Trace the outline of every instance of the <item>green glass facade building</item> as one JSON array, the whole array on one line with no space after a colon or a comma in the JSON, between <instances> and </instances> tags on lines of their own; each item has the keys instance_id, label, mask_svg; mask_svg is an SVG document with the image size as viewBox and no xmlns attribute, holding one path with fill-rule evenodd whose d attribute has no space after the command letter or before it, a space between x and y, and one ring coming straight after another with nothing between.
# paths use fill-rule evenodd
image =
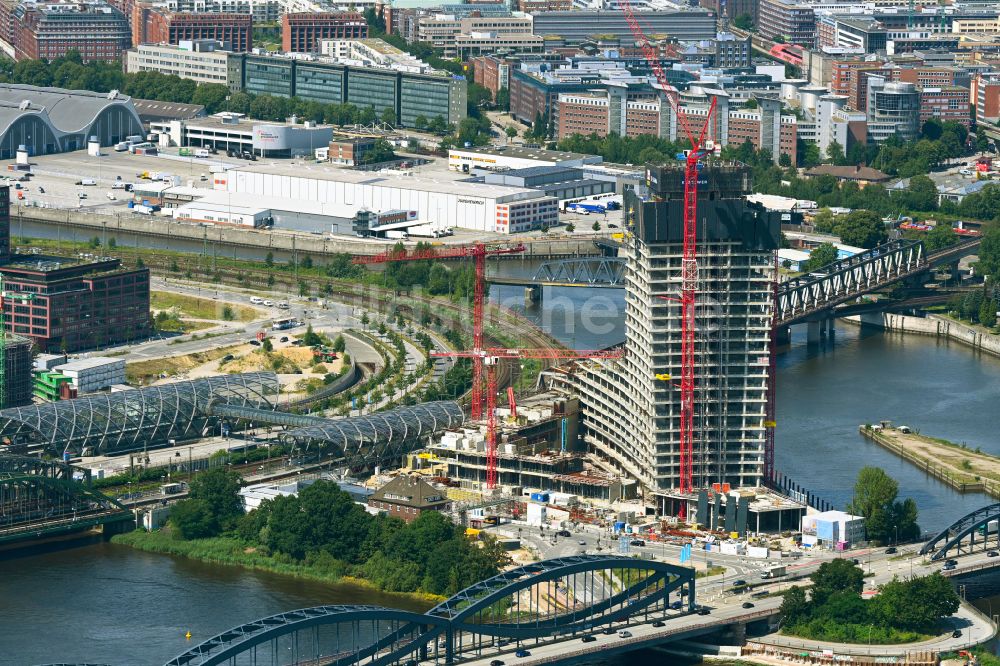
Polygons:
<instances>
[{"instance_id":1,"label":"green glass facade building","mask_svg":"<svg viewBox=\"0 0 1000 666\"><path fill-rule=\"evenodd\" d=\"M421 116L429 122L438 116L447 123L458 124L466 117L467 83L464 77L443 73L413 73L394 70L369 68L316 61L302 61L282 57L246 54L242 56L241 88L244 92L298 98L324 104L348 103L361 108L373 107L379 115L387 108L391 108L400 126L414 126L416 118Z\"/></svg>"}]
</instances>

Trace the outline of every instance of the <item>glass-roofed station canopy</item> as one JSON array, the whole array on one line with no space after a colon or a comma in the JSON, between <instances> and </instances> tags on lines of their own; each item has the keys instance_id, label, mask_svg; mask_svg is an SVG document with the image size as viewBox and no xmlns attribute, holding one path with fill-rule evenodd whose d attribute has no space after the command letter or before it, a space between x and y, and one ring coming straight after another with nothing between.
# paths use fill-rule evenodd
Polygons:
<instances>
[{"instance_id":1,"label":"glass-roofed station canopy","mask_svg":"<svg viewBox=\"0 0 1000 666\"><path fill-rule=\"evenodd\" d=\"M274 410L279 388L277 376L270 371L216 376L116 392L93 394L70 400L0 410L0 436L11 442L43 447L55 455L106 455L165 444L171 439L180 440L205 436L212 417L212 403L250 407L265 410Z\"/></svg>"}]
</instances>

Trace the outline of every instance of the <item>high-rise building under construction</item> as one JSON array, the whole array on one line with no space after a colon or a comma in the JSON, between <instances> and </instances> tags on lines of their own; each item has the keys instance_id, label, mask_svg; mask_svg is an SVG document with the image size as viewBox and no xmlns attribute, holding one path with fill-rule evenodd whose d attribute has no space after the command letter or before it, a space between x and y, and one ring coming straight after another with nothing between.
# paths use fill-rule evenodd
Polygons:
<instances>
[{"instance_id":1,"label":"high-rise building under construction","mask_svg":"<svg viewBox=\"0 0 1000 666\"><path fill-rule=\"evenodd\" d=\"M693 448L690 465L693 490L726 483L735 488L760 485L764 471L771 319L773 304L774 252L779 243L779 219L744 199L751 191L750 170L741 164L708 162L699 173L697 216L698 279L696 320ZM581 398L582 432L589 449L614 470L639 480L656 498L659 512L676 515L695 499L694 493L681 494L680 420L681 416L681 308L684 166L647 167L645 187L625 195L624 210L631 235L626 237L621 252L626 259L625 356L620 362L589 363L574 374L572 381Z\"/></svg>"}]
</instances>

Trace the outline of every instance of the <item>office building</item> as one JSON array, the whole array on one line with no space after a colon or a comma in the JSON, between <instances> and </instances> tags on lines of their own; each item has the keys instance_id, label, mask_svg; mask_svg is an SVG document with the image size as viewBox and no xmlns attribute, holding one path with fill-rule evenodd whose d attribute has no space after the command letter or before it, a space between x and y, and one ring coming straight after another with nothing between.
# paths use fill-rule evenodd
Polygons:
<instances>
[{"instance_id":1,"label":"office building","mask_svg":"<svg viewBox=\"0 0 1000 666\"><path fill-rule=\"evenodd\" d=\"M210 40L182 41L177 45L163 44L141 44L126 51L124 55L124 71L131 74L146 71L153 71L192 80L201 83L212 83L224 85L231 88L238 85L239 68L230 68L231 55L228 44Z\"/></svg>"},{"instance_id":2,"label":"office building","mask_svg":"<svg viewBox=\"0 0 1000 666\"><path fill-rule=\"evenodd\" d=\"M416 40L430 45L442 50L444 58L458 57L458 38L465 36L464 42L468 48L470 43L469 38L474 35L484 35L493 36L485 39L493 39L499 45L499 39L505 36L516 35L520 36L513 42L522 41L532 34L532 17L523 15L503 16L460 16L453 14L435 14L418 18ZM534 47L541 42L529 42ZM473 54L479 55L481 51Z\"/></svg>"},{"instance_id":3,"label":"office building","mask_svg":"<svg viewBox=\"0 0 1000 666\"><path fill-rule=\"evenodd\" d=\"M474 82L490 90L495 101L497 92L502 88L509 90L510 85L509 78L511 64L503 58L493 55L486 55L469 60L473 72Z\"/></svg>"},{"instance_id":4,"label":"office building","mask_svg":"<svg viewBox=\"0 0 1000 666\"><path fill-rule=\"evenodd\" d=\"M700 0L699 5L703 8L710 11L721 17L725 17L730 23L739 16L749 16L755 26L758 20L759 4L758 0Z\"/></svg>"},{"instance_id":5,"label":"office building","mask_svg":"<svg viewBox=\"0 0 1000 666\"><path fill-rule=\"evenodd\" d=\"M182 41L209 40L228 43L233 52L246 52L252 49L253 18L250 14L211 12L202 13L172 12L164 8L146 3L137 3L132 10L132 44L152 43L177 45Z\"/></svg>"},{"instance_id":6,"label":"office building","mask_svg":"<svg viewBox=\"0 0 1000 666\"><path fill-rule=\"evenodd\" d=\"M469 34L460 34L455 37L454 51L455 57L464 62L472 58L486 54L501 53L542 53L545 49L545 43L542 37L528 33L513 33L473 32Z\"/></svg>"},{"instance_id":7,"label":"office building","mask_svg":"<svg viewBox=\"0 0 1000 666\"><path fill-rule=\"evenodd\" d=\"M149 270L145 268L124 268L118 259L105 258L90 260L29 254L23 255L10 254L9 188L2 187L0 193L0 271L7 296L3 303L5 332L31 339L39 350L67 352L130 341L149 335L152 331L149 307Z\"/></svg>"},{"instance_id":8,"label":"office building","mask_svg":"<svg viewBox=\"0 0 1000 666\"><path fill-rule=\"evenodd\" d=\"M920 125L933 118L943 122L955 122L963 125L968 128L972 121L969 94L969 89L953 86L945 87L921 87L920 92Z\"/></svg>"},{"instance_id":9,"label":"office building","mask_svg":"<svg viewBox=\"0 0 1000 666\"><path fill-rule=\"evenodd\" d=\"M414 73L391 68L355 67L320 58L309 59L247 54L242 57L242 90L249 93L301 98L323 104L351 104L360 108L373 107L380 114L387 108L393 110L398 125L412 128L421 117L425 122L440 118L443 122L458 125L466 116L467 85L464 77L436 71Z\"/></svg>"},{"instance_id":10,"label":"office building","mask_svg":"<svg viewBox=\"0 0 1000 666\"><path fill-rule=\"evenodd\" d=\"M100 61L111 62L120 58L122 52L131 45L128 21L122 12L105 2L96 2L38 4L21 2L16 4L0 3L0 23L5 29L5 39L10 43L16 60L54 59L64 57L69 50L78 51L83 62Z\"/></svg>"},{"instance_id":11,"label":"office building","mask_svg":"<svg viewBox=\"0 0 1000 666\"><path fill-rule=\"evenodd\" d=\"M973 79L971 99L975 102L975 116L977 124L993 124L1000 121L1000 74L986 74L977 76Z\"/></svg>"},{"instance_id":12,"label":"office building","mask_svg":"<svg viewBox=\"0 0 1000 666\"><path fill-rule=\"evenodd\" d=\"M795 0L760 0L759 11L758 32L761 36L771 40L781 40L785 42L811 48L815 45L816 37L816 17L812 6Z\"/></svg>"},{"instance_id":13,"label":"office building","mask_svg":"<svg viewBox=\"0 0 1000 666\"><path fill-rule=\"evenodd\" d=\"M305 53L318 52L320 40L332 39L337 40L366 38L368 34L368 26L361 14L344 12L340 13L323 12L325 13L285 13L281 19L281 28L282 50L287 53Z\"/></svg>"},{"instance_id":14,"label":"office building","mask_svg":"<svg viewBox=\"0 0 1000 666\"><path fill-rule=\"evenodd\" d=\"M882 143L891 136L897 135L904 141L917 140L920 128L920 108L921 96L919 91L913 83L905 83L887 82L885 77L873 76L868 79L869 90L867 114L868 125L867 129L869 142Z\"/></svg>"},{"instance_id":15,"label":"office building","mask_svg":"<svg viewBox=\"0 0 1000 666\"><path fill-rule=\"evenodd\" d=\"M685 509L689 514L694 495L681 492L680 428L681 396L674 383L659 377L679 377L681 352L681 309L677 302L681 281L683 242L683 170L682 166L647 167L645 186L625 194L624 210L633 212L627 223L633 228L634 242L621 248L626 264L625 356L620 361L582 362L572 374L550 379L581 397L581 433L589 450L604 461L604 467L639 482L656 500L658 514L676 515ZM747 203L744 197L752 191L749 168L741 165L708 162L702 171L706 183L698 191L698 216L704 221L699 238L699 303L710 304L699 317L699 333L696 339L696 381L692 482L695 489L720 484L742 487L758 486L763 479L770 326L773 304L774 255L779 239L779 218L756 204Z\"/></svg>"},{"instance_id":16,"label":"office building","mask_svg":"<svg viewBox=\"0 0 1000 666\"><path fill-rule=\"evenodd\" d=\"M250 14L255 22L277 22L288 4L286 0L157 0L157 4L172 12L183 13L233 13Z\"/></svg>"},{"instance_id":17,"label":"office building","mask_svg":"<svg viewBox=\"0 0 1000 666\"><path fill-rule=\"evenodd\" d=\"M0 408L16 407L31 404L33 395L32 356L32 340L26 337L7 333L0 342L4 347L4 369L5 367L3 399L0 403Z\"/></svg>"},{"instance_id":18,"label":"office building","mask_svg":"<svg viewBox=\"0 0 1000 666\"><path fill-rule=\"evenodd\" d=\"M248 120L238 113L222 112L209 117L202 117L185 120L170 120L150 123L150 130L169 140L173 146L210 148L221 152L250 153L262 157L290 157L313 156L316 150L328 145L332 137L332 127L328 125L318 125L310 121L300 123L294 119L281 123Z\"/></svg>"},{"instance_id":19,"label":"office building","mask_svg":"<svg viewBox=\"0 0 1000 666\"><path fill-rule=\"evenodd\" d=\"M419 73L435 73L432 67L417 58L380 39L368 38L364 39L336 40L320 40L319 51L321 55L329 57L330 61L346 65L383 69L390 69L402 72Z\"/></svg>"},{"instance_id":20,"label":"office building","mask_svg":"<svg viewBox=\"0 0 1000 666\"><path fill-rule=\"evenodd\" d=\"M590 40L596 35L611 36L625 43L633 43L634 39L622 11L607 10L564 11L538 12L533 15L533 32L538 35L560 37L566 45L577 45ZM650 11L638 12L638 18L647 34L666 35L681 41L692 41L712 39L716 34L716 15L707 11L693 9L686 11Z\"/></svg>"}]
</instances>

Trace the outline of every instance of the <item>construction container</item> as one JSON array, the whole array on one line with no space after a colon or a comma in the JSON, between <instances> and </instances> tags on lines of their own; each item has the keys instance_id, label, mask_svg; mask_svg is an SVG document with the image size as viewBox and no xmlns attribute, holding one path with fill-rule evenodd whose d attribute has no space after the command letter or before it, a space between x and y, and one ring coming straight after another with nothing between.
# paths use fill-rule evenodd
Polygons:
<instances>
[{"instance_id":1,"label":"construction container","mask_svg":"<svg viewBox=\"0 0 1000 666\"><path fill-rule=\"evenodd\" d=\"M114 384L125 384L125 360L120 358L100 357L90 357L71 361L54 367L53 369L70 378L80 394L89 393L109 388Z\"/></svg>"}]
</instances>

